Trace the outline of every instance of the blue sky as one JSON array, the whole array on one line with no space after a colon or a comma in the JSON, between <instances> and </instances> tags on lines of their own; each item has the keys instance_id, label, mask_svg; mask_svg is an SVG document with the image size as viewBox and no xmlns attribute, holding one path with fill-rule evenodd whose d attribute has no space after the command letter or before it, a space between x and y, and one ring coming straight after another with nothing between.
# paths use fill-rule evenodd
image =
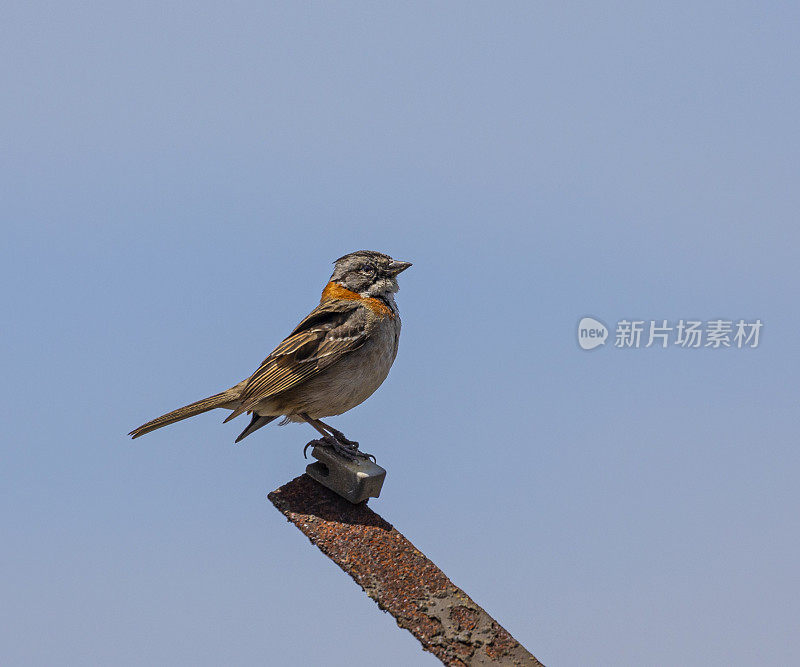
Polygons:
<instances>
[{"instance_id":1,"label":"blue sky","mask_svg":"<svg viewBox=\"0 0 800 667\"><path fill-rule=\"evenodd\" d=\"M150 418L245 378L315 303L337 256L366 247L414 262L397 295L404 325L399 356L387 382L367 403L334 421L389 470L382 497L372 504L547 665L792 664L800 661L798 430L797 276L800 85L797 7L790 3L556 4L370 3L25 3L3 7L0 25L0 162L4 240L0 249L4 425L0 493L0 655L4 664L375 664L438 664L271 508L265 494L303 471L302 447L314 432L306 426L269 427L234 447L241 423L222 425L223 412L209 413L131 442L123 434ZM603 320L762 319L757 349L579 349L575 324L587 314Z\"/></svg>"}]
</instances>

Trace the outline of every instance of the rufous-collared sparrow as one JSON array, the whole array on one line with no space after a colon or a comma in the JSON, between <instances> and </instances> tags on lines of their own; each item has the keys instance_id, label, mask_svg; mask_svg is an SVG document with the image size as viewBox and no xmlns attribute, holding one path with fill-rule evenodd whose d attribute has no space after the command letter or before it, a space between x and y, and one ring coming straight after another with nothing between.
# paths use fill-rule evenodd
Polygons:
<instances>
[{"instance_id":1,"label":"rufous-collared sparrow","mask_svg":"<svg viewBox=\"0 0 800 667\"><path fill-rule=\"evenodd\" d=\"M412 265L375 251L357 251L336 259L333 273L322 293L320 302L270 354L250 377L222 392L175 410L142 425L128 434L136 438L161 427L216 408L233 410L225 422L245 413L252 414L250 423L238 437L237 442L279 417L284 416L284 422L307 422L321 434L325 443L348 458L369 456L358 450L358 443L348 439L338 430L321 421L321 418L341 414L360 404L373 394L386 378L397 354L401 323L394 296L398 290L397 275Z\"/></svg>"}]
</instances>

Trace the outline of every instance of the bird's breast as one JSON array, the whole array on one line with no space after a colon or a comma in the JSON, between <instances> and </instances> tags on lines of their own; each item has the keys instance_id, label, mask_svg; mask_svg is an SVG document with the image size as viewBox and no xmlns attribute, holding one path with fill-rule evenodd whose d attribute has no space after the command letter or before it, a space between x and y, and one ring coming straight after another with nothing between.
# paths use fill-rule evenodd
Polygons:
<instances>
[{"instance_id":1,"label":"bird's breast","mask_svg":"<svg viewBox=\"0 0 800 667\"><path fill-rule=\"evenodd\" d=\"M346 355L325 371L308 382L300 391L299 402L303 404L303 411L317 418L341 414L362 403L376 391L387 377L397 353L400 328L399 317L382 319L376 323L369 338L362 346Z\"/></svg>"}]
</instances>

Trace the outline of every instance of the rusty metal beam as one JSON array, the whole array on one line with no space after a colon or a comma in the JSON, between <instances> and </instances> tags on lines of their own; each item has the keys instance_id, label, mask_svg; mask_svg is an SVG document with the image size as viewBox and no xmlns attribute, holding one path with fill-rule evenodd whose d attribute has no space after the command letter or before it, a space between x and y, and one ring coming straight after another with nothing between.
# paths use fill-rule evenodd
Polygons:
<instances>
[{"instance_id":1,"label":"rusty metal beam","mask_svg":"<svg viewBox=\"0 0 800 667\"><path fill-rule=\"evenodd\" d=\"M541 666L540 662L465 593L448 579L445 574L389 523L367 507L366 503L352 504L304 474L269 494L270 501L326 555L344 570L382 609L392 614L399 626L408 630L420 641L424 649L434 654L446 665L461 666L484 665L512 665Z\"/></svg>"}]
</instances>

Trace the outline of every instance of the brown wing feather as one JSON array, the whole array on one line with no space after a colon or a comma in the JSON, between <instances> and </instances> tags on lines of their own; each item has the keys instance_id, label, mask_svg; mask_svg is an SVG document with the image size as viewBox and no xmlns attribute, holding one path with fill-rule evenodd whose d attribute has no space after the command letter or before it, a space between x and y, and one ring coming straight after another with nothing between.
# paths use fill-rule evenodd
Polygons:
<instances>
[{"instance_id":1,"label":"brown wing feather","mask_svg":"<svg viewBox=\"0 0 800 667\"><path fill-rule=\"evenodd\" d=\"M264 399L289 389L321 372L346 354L360 347L366 340L364 313L357 302L336 301L323 303L312 311L295 329L262 363L247 381L240 397L241 405L224 421L228 421L253 408Z\"/></svg>"}]
</instances>

